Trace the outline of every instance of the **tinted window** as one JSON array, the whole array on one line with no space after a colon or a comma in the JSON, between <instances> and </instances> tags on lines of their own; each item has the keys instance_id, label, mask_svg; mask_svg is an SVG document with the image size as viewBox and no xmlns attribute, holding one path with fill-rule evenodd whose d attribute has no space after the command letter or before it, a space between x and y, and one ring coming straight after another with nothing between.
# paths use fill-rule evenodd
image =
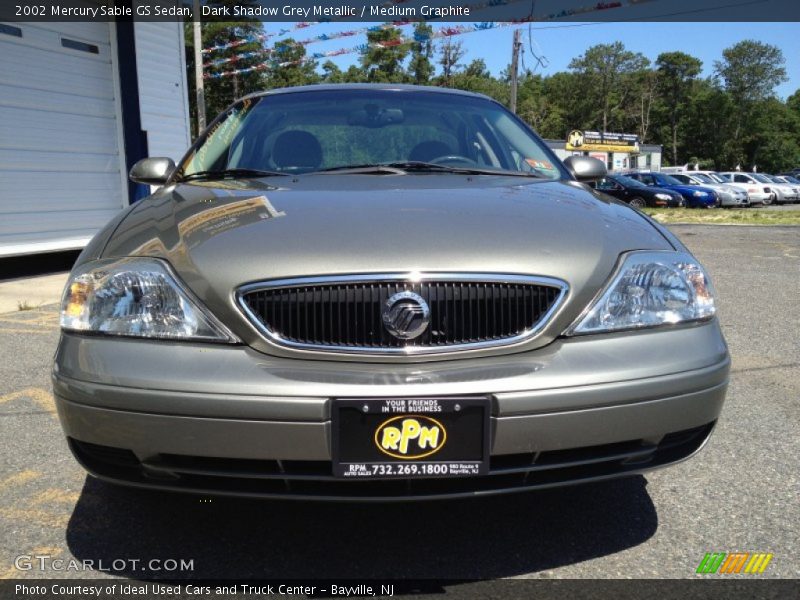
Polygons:
<instances>
[{"instance_id":1,"label":"tinted window","mask_svg":"<svg viewBox=\"0 0 800 600\"><path fill-rule=\"evenodd\" d=\"M629 187L638 187L640 188L645 186L639 181L630 177L623 176L619 176L615 179L623 185Z\"/></svg>"},{"instance_id":2,"label":"tinted window","mask_svg":"<svg viewBox=\"0 0 800 600\"><path fill-rule=\"evenodd\" d=\"M679 185L682 183L671 176L662 174L659 174L656 180L658 184L663 185Z\"/></svg>"},{"instance_id":3,"label":"tinted window","mask_svg":"<svg viewBox=\"0 0 800 600\"><path fill-rule=\"evenodd\" d=\"M596 188L602 190L616 190L619 186L615 182L609 179L605 178L598 182Z\"/></svg>"},{"instance_id":4,"label":"tinted window","mask_svg":"<svg viewBox=\"0 0 800 600\"><path fill-rule=\"evenodd\" d=\"M649 174L637 174L633 177L639 181L647 185L654 185L655 183L653 176Z\"/></svg>"},{"instance_id":5,"label":"tinted window","mask_svg":"<svg viewBox=\"0 0 800 600\"><path fill-rule=\"evenodd\" d=\"M692 176L694 179L702 183L711 184L718 183L713 178L708 175L700 173L693 173Z\"/></svg>"}]
</instances>

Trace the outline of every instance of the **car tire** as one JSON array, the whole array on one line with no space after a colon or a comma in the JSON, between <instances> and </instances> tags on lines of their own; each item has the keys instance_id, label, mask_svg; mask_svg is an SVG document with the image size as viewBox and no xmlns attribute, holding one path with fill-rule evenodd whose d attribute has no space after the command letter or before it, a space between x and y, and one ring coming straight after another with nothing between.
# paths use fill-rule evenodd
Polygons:
<instances>
[{"instance_id":1,"label":"car tire","mask_svg":"<svg viewBox=\"0 0 800 600\"><path fill-rule=\"evenodd\" d=\"M628 201L628 204L633 207L638 208L643 208L647 205L643 198L639 197L634 197Z\"/></svg>"},{"instance_id":2,"label":"car tire","mask_svg":"<svg viewBox=\"0 0 800 600\"><path fill-rule=\"evenodd\" d=\"M763 205L766 206L770 205L774 202L775 198L774 194L772 192L768 197L763 200Z\"/></svg>"}]
</instances>

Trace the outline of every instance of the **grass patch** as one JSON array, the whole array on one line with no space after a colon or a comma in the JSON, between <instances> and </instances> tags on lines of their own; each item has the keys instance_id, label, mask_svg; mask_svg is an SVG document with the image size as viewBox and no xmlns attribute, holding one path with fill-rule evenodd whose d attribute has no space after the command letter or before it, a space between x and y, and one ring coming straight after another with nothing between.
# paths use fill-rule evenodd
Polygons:
<instances>
[{"instance_id":1,"label":"grass patch","mask_svg":"<svg viewBox=\"0 0 800 600\"><path fill-rule=\"evenodd\" d=\"M682 223L720 225L800 225L800 209L794 210L779 211L758 209L676 209L650 208L644 208L643 212L651 216L660 223L669 224Z\"/></svg>"},{"instance_id":2,"label":"grass patch","mask_svg":"<svg viewBox=\"0 0 800 600\"><path fill-rule=\"evenodd\" d=\"M18 301L17 303L18 311L28 311L36 309L37 307L28 303L27 301Z\"/></svg>"}]
</instances>

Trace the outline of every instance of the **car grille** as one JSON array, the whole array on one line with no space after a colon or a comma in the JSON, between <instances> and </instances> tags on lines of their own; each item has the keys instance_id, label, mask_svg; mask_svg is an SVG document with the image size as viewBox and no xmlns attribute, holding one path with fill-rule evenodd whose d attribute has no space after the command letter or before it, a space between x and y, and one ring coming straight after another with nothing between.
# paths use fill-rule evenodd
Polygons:
<instances>
[{"instance_id":1,"label":"car grille","mask_svg":"<svg viewBox=\"0 0 800 600\"><path fill-rule=\"evenodd\" d=\"M244 311L262 332L273 341L286 346L327 351L389 353L436 352L514 343L531 337L539 331L565 295L567 286L558 280L516 276L463 276L429 275L412 277L405 275L373 276L368 278L295 280L251 285L240 291L239 300ZM401 339L391 333L381 320L388 300L394 295L405 291L414 292L429 306L429 324L419 336L412 339Z\"/></svg>"}]
</instances>

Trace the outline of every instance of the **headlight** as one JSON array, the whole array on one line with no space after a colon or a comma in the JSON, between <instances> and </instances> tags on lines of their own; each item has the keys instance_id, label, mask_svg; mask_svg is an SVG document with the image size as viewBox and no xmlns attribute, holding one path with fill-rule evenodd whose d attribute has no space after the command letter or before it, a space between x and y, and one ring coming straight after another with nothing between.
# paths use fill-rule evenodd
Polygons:
<instances>
[{"instance_id":1,"label":"headlight","mask_svg":"<svg viewBox=\"0 0 800 600\"><path fill-rule=\"evenodd\" d=\"M165 262L149 258L125 258L117 260L99 260L81 265L71 275L62 298L60 321L63 330L148 338L232 342L236 341L233 335L211 315L204 311L189 291L180 284Z\"/></svg>"},{"instance_id":2,"label":"headlight","mask_svg":"<svg viewBox=\"0 0 800 600\"><path fill-rule=\"evenodd\" d=\"M661 193L656 193L654 198L658 199L668 201L672 199L669 195Z\"/></svg>"},{"instance_id":3,"label":"headlight","mask_svg":"<svg viewBox=\"0 0 800 600\"><path fill-rule=\"evenodd\" d=\"M698 190L697 190L692 193L692 195L695 197L704 197L708 195L706 192Z\"/></svg>"},{"instance_id":4,"label":"headlight","mask_svg":"<svg viewBox=\"0 0 800 600\"><path fill-rule=\"evenodd\" d=\"M709 319L715 314L714 295L710 280L698 261L688 254L680 252L633 251L625 255L608 284L587 310L566 333L571 334L584 334L650 327Z\"/></svg>"}]
</instances>

